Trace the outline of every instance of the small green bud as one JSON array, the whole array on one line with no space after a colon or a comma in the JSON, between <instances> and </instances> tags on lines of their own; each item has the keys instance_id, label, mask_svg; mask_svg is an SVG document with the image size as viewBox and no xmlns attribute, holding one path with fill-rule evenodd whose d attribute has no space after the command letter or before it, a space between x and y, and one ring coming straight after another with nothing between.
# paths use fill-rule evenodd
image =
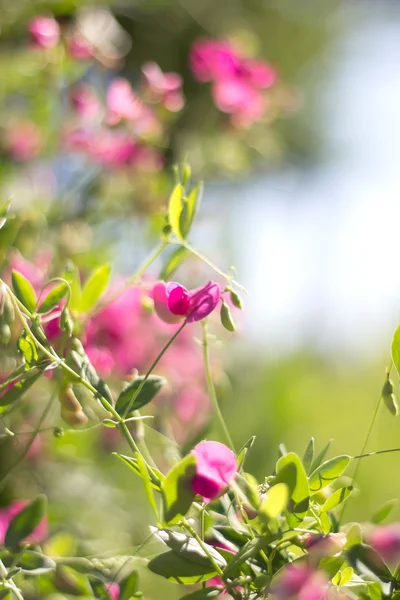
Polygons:
<instances>
[{"instance_id":1,"label":"small green bud","mask_svg":"<svg viewBox=\"0 0 400 600\"><path fill-rule=\"evenodd\" d=\"M396 398L393 392L394 390L392 381L391 381L388 376L383 386L381 396L385 404L389 411L393 416L397 416L398 412L398 406Z\"/></svg>"},{"instance_id":2,"label":"small green bud","mask_svg":"<svg viewBox=\"0 0 400 600\"><path fill-rule=\"evenodd\" d=\"M9 325L8 325L4 323L0 325L0 341L3 345L7 346L11 339L11 331Z\"/></svg>"},{"instance_id":3,"label":"small green bud","mask_svg":"<svg viewBox=\"0 0 400 600\"><path fill-rule=\"evenodd\" d=\"M237 308L241 310L243 307L243 305L241 297L233 289L229 287L225 290L229 292L231 301L233 305Z\"/></svg>"},{"instance_id":4,"label":"small green bud","mask_svg":"<svg viewBox=\"0 0 400 600\"><path fill-rule=\"evenodd\" d=\"M13 324L15 320L15 312L13 304L11 299L8 293L6 293L3 298L1 304L1 311L2 321L8 325Z\"/></svg>"},{"instance_id":5,"label":"small green bud","mask_svg":"<svg viewBox=\"0 0 400 600\"><path fill-rule=\"evenodd\" d=\"M73 322L70 316L70 314L67 308L65 307L62 311L60 317L60 326L62 330L66 333L67 333L68 337L71 337L73 332L73 326L74 328Z\"/></svg>"},{"instance_id":6,"label":"small green bud","mask_svg":"<svg viewBox=\"0 0 400 600\"><path fill-rule=\"evenodd\" d=\"M224 328L233 333L236 329L235 323L234 323L229 306L222 300L222 303L220 313L221 322Z\"/></svg>"},{"instance_id":7,"label":"small green bud","mask_svg":"<svg viewBox=\"0 0 400 600\"><path fill-rule=\"evenodd\" d=\"M114 428L118 425L118 423L110 419L104 419L103 421L103 425L107 427Z\"/></svg>"},{"instance_id":8,"label":"small green bud","mask_svg":"<svg viewBox=\"0 0 400 600\"><path fill-rule=\"evenodd\" d=\"M85 356L85 351L81 342L78 338L75 337L71 339L71 346L72 350L76 352L81 356Z\"/></svg>"},{"instance_id":9,"label":"small green bud","mask_svg":"<svg viewBox=\"0 0 400 600\"><path fill-rule=\"evenodd\" d=\"M55 427L53 430L53 433L54 437L59 438L60 438L64 435L64 431L63 429L59 427Z\"/></svg>"},{"instance_id":10,"label":"small green bud","mask_svg":"<svg viewBox=\"0 0 400 600\"><path fill-rule=\"evenodd\" d=\"M163 234L167 236L171 234L172 230L172 228L170 224L167 224L163 227L162 232Z\"/></svg>"}]
</instances>

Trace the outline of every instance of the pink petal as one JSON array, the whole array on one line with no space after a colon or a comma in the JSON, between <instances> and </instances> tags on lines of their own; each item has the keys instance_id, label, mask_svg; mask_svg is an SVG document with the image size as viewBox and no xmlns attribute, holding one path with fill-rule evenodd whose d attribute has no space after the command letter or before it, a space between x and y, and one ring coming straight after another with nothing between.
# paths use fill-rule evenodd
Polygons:
<instances>
[{"instance_id":1,"label":"pink petal","mask_svg":"<svg viewBox=\"0 0 400 600\"><path fill-rule=\"evenodd\" d=\"M171 282L167 284L164 282L158 282L153 288L153 292L152 292L154 304L154 308L156 313L160 319L169 324L173 324L177 323L183 319L181 315L172 313L169 307L168 303L169 295L175 287L180 287L179 284Z\"/></svg>"},{"instance_id":2,"label":"pink petal","mask_svg":"<svg viewBox=\"0 0 400 600\"><path fill-rule=\"evenodd\" d=\"M210 281L208 284L198 290L191 292L190 308L187 320L188 323L201 320L208 316L217 306L220 299L220 288L218 284Z\"/></svg>"}]
</instances>

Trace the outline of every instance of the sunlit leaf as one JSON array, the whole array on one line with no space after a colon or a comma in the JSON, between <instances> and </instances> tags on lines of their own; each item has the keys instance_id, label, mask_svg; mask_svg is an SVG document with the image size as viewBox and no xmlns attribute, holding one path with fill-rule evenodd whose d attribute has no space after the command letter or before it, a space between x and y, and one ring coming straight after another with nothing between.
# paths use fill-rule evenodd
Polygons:
<instances>
[{"instance_id":1,"label":"sunlit leaf","mask_svg":"<svg viewBox=\"0 0 400 600\"><path fill-rule=\"evenodd\" d=\"M153 493L149 471L147 466L141 454L138 452L136 458L140 476L143 482L147 498L150 505L157 520L159 520L157 507Z\"/></svg>"},{"instance_id":2,"label":"sunlit leaf","mask_svg":"<svg viewBox=\"0 0 400 600\"><path fill-rule=\"evenodd\" d=\"M149 475L151 480L151 484L154 489L161 492L162 483L164 480L164 475L159 471L153 467L150 473L149 470ZM114 455L116 456L133 471L140 476L140 471L138 463L136 458L126 456L115 452Z\"/></svg>"},{"instance_id":3,"label":"sunlit leaf","mask_svg":"<svg viewBox=\"0 0 400 600\"><path fill-rule=\"evenodd\" d=\"M38 312L44 314L49 312L59 305L60 301L66 296L69 290L68 284L64 282L61 282L50 290L41 303Z\"/></svg>"},{"instance_id":4,"label":"sunlit leaf","mask_svg":"<svg viewBox=\"0 0 400 600\"><path fill-rule=\"evenodd\" d=\"M102 265L94 271L86 282L83 288L80 303L80 312L87 312L95 306L103 295L107 288L111 274L111 265Z\"/></svg>"},{"instance_id":5,"label":"sunlit leaf","mask_svg":"<svg viewBox=\"0 0 400 600\"><path fill-rule=\"evenodd\" d=\"M323 449L317 456L313 461L311 466L309 470L309 473L311 473L319 467L323 461L329 449L332 442L332 440L328 441L328 442Z\"/></svg>"},{"instance_id":6,"label":"sunlit leaf","mask_svg":"<svg viewBox=\"0 0 400 600\"><path fill-rule=\"evenodd\" d=\"M196 472L196 458L192 454L188 454L172 468L166 476L162 486L162 491L164 515L164 522L171 524L176 523L185 516L192 504L195 498L195 494L192 489L191 482Z\"/></svg>"},{"instance_id":7,"label":"sunlit leaf","mask_svg":"<svg viewBox=\"0 0 400 600\"><path fill-rule=\"evenodd\" d=\"M390 514L399 504L399 499L393 499L388 501L384 504L376 511L374 513L371 518L371 522L377 525L381 523L388 518Z\"/></svg>"},{"instance_id":8,"label":"sunlit leaf","mask_svg":"<svg viewBox=\"0 0 400 600\"><path fill-rule=\"evenodd\" d=\"M30 313L34 312L36 308L36 302L37 304L36 295L34 289L31 283L25 278L23 274L18 271L14 270L12 272L12 286L15 294L19 301L27 308Z\"/></svg>"},{"instance_id":9,"label":"sunlit leaf","mask_svg":"<svg viewBox=\"0 0 400 600\"><path fill-rule=\"evenodd\" d=\"M309 489L307 476L300 458L295 453L290 452L280 458L277 463L276 470L277 473L275 483L285 483L288 488L290 501L288 505L288 521L290 526L298 526L303 520L307 514L309 503Z\"/></svg>"},{"instance_id":10,"label":"sunlit leaf","mask_svg":"<svg viewBox=\"0 0 400 600\"><path fill-rule=\"evenodd\" d=\"M284 483L278 483L270 488L267 492L266 496L263 500L261 504L260 511L260 515L265 515L269 519L274 519L282 513L286 507L289 499L289 491L287 485Z\"/></svg>"},{"instance_id":11,"label":"sunlit leaf","mask_svg":"<svg viewBox=\"0 0 400 600\"><path fill-rule=\"evenodd\" d=\"M314 456L314 438L312 437L309 442L306 449L303 459L303 465L307 473L309 473Z\"/></svg>"},{"instance_id":12,"label":"sunlit leaf","mask_svg":"<svg viewBox=\"0 0 400 600\"><path fill-rule=\"evenodd\" d=\"M321 508L321 512L326 512L332 510L338 506L343 502L347 500L347 499L351 494L353 490L353 486L346 486L348 487L343 487L337 490L329 497Z\"/></svg>"},{"instance_id":13,"label":"sunlit leaf","mask_svg":"<svg viewBox=\"0 0 400 600\"><path fill-rule=\"evenodd\" d=\"M171 227L173 232L179 239L184 239L180 227L180 219L183 208L183 188L181 184L177 184L174 188L169 199L168 210L168 215L169 223Z\"/></svg>"},{"instance_id":14,"label":"sunlit leaf","mask_svg":"<svg viewBox=\"0 0 400 600\"><path fill-rule=\"evenodd\" d=\"M391 349L392 360L398 374L400 377L400 325L399 325L396 330L393 336L392 342Z\"/></svg>"},{"instance_id":15,"label":"sunlit leaf","mask_svg":"<svg viewBox=\"0 0 400 600\"><path fill-rule=\"evenodd\" d=\"M333 458L320 465L311 475L309 481L310 491L314 493L333 483L346 469L351 460L351 457L347 455L342 455Z\"/></svg>"},{"instance_id":16,"label":"sunlit leaf","mask_svg":"<svg viewBox=\"0 0 400 600\"><path fill-rule=\"evenodd\" d=\"M24 358L26 363L29 367L38 360L38 354L37 350L36 345L32 337L28 333L23 333L19 338L17 344L19 350L22 354Z\"/></svg>"},{"instance_id":17,"label":"sunlit leaf","mask_svg":"<svg viewBox=\"0 0 400 600\"><path fill-rule=\"evenodd\" d=\"M252 436L242 447L239 451L238 454L237 460L238 464L238 470L242 470L244 466L246 458L254 443L256 439L256 436Z\"/></svg>"}]
</instances>

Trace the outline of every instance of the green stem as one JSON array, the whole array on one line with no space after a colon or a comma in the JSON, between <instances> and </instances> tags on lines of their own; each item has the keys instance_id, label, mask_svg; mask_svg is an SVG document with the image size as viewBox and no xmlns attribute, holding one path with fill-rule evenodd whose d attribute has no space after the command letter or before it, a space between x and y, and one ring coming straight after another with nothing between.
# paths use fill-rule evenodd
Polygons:
<instances>
[{"instance_id":1,"label":"green stem","mask_svg":"<svg viewBox=\"0 0 400 600\"><path fill-rule=\"evenodd\" d=\"M221 429L229 447L235 452L235 448L231 437L220 408L211 373L208 342L207 335L207 324L205 319L202 323L203 327L203 352L206 374L208 390L213 406L216 415Z\"/></svg>"},{"instance_id":2,"label":"green stem","mask_svg":"<svg viewBox=\"0 0 400 600\"><path fill-rule=\"evenodd\" d=\"M364 454L362 454L352 457L353 460L377 455L382 454L398 452L400 452L400 448L392 448L394 449L389 449L381 450Z\"/></svg>"},{"instance_id":3,"label":"green stem","mask_svg":"<svg viewBox=\"0 0 400 600\"><path fill-rule=\"evenodd\" d=\"M181 246L185 248L192 254L198 258L208 266L215 272L242 291L247 294L246 288L240 284L234 279L230 276L224 272L207 258L185 241L179 241L170 243Z\"/></svg>"},{"instance_id":4,"label":"green stem","mask_svg":"<svg viewBox=\"0 0 400 600\"><path fill-rule=\"evenodd\" d=\"M148 370L144 378L133 395L130 401L125 410L122 418L124 419L130 411L136 399L139 395L145 384L148 378L163 356L168 349L186 325L186 321L185 320L179 328L170 339L156 358Z\"/></svg>"}]
</instances>

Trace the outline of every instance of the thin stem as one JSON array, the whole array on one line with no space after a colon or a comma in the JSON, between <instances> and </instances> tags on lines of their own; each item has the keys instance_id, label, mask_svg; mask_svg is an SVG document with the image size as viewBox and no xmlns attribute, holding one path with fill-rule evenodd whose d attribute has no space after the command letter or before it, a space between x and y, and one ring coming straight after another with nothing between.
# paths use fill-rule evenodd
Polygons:
<instances>
[{"instance_id":1,"label":"thin stem","mask_svg":"<svg viewBox=\"0 0 400 600\"><path fill-rule=\"evenodd\" d=\"M354 460L377 455L382 454L398 452L400 452L400 448L392 448L394 449L389 449L381 450L364 454L359 455L352 457Z\"/></svg>"},{"instance_id":2,"label":"thin stem","mask_svg":"<svg viewBox=\"0 0 400 600\"><path fill-rule=\"evenodd\" d=\"M198 258L218 274L229 282L229 283L234 285L245 293L247 294L246 288L240 284L234 279L230 276L224 272L207 258L185 241L179 241L170 243L181 246L185 248L192 254Z\"/></svg>"},{"instance_id":3,"label":"thin stem","mask_svg":"<svg viewBox=\"0 0 400 600\"><path fill-rule=\"evenodd\" d=\"M208 391L221 429L227 442L229 447L235 452L235 448L233 442L221 411L211 373L208 342L207 335L207 324L205 319L202 323L203 327L203 352L206 374Z\"/></svg>"},{"instance_id":4,"label":"thin stem","mask_svg":"<svg viewBox=\"0 0 400 600\"><path fill-rule=\"evenodd\" d=\"M154 250L145 260L133 276L129 280L124 283L124 285L113 294L108 297L100 306L90 313L90 317L94 316L100 312L139 280L144 274L150 266L158 257L167 246L168 246L169 242L163 239L161 242Z\"/></svg>"},{"instance_id":5,"label":"thin stem","mask_svg":"<svg viewBox=\"0 0 400 600\"><path fill-rule=\"evenodd\" d=\"M174 334L167 343L151 365L142 381L133 395L123 414L123 420L130 411L136 399L139 395L145 384L148 378L162 357L186 325L186 321L184 321L178 330Z\"/></svg>"}]
</instances>

